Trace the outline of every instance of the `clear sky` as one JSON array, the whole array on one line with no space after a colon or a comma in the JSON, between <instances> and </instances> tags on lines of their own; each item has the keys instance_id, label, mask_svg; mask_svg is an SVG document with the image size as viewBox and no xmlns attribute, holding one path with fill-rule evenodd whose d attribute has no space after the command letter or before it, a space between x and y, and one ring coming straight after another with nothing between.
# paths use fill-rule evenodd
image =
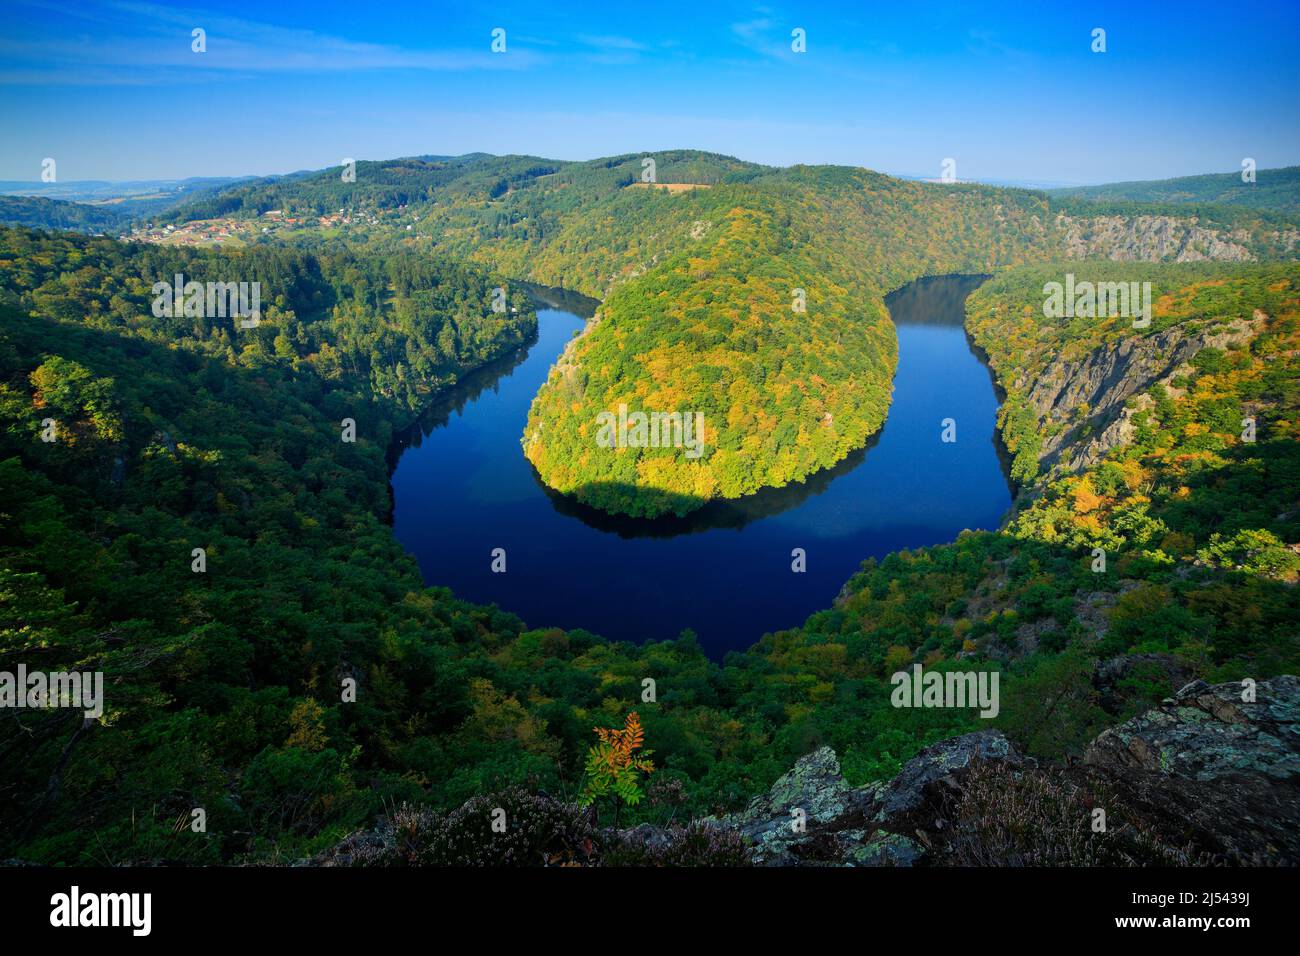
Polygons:
<instances>
[{"instance_id":1,"label":"clear sky","mask_svg":"<svg viewBox=\"0 0 1300 956\"><path fill-rule=\"evenodd\" d=\"M441 1L218 0L166 6L127 0L1 1L0 22L0 179L37 180L44 156L57 159L59 181L280 173L359 159L482 151L575 159L675 147L703 148L770 164L835 163L934 177L950 156L961 179L1089 183L1237 170L1246 156L1263 168L1300 164L1300 2L1280 0L1247 3L1173 2L814 2L755 4L727 0L449 3ZM191 30L206 29L207 53L191 52ZM1106 30L1106 53L1091 52L1093 28ZM506 53L491 53L492 30L505 29ZM806 30L806 53L790 50L794 28Z\"/></svg>"}]
</instances>

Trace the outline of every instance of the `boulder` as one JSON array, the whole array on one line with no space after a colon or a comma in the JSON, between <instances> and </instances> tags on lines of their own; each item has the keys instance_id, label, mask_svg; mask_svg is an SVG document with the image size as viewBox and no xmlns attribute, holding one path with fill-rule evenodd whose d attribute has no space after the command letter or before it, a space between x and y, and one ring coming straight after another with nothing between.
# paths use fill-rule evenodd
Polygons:
<instances>
[{"instance_id":1,"label":"boulder","mask_svg":"<svg viewBox=\"0 0 1300 956\"><path fill-rule=\"evenodd\" d=\"M753 862L762 865L789 865L818 862L838 862L838 844L832 834L852 821L865 822L873 805L876 789L872 786L856 789L849 786L841 774L837 755L831 747L823 747L799 759L791 770L776 781L767 793L754 798L744 811L722 817L718 825L737 831L754 844ZM795 827L796 810L802 811L804 828Z\"/></svg>"},{"instance_id":2,"label":"boulder","mask_svg":"<svg viewBox=\"0 0 1300 956\"><path fill-rule=\"evenodd\" d=\"M1099 735L1088 748L1078 776L1089 789L1111 792L1133 822L1171 846L1186 846L1210 862L1249 865L1300 865L1300 682L1292 675L1256 682L1253 701L1241 699L1247 686L1239 682L1211 686L1196 680L1157 707Z\"/></svg>"},{"instance_id":3,"label":"boulder","mask_svg":"<svg viewBox=\"0 0 1300 956\"><path fill-rule=\"evenodd\" d=\"M1242 700L1247 688L1241 683L1224 683L1212 687L1199 680L1189 684L1162 705L1097 736L1083 757L1086 764L1132 768L1206 781L1237 774L1255 774L1279 780L1295 780L1300 774L1300 684L1294 676L1283 676L1254 684L1254 702Z\"/></svg>"},{"instance_id":4,"label":"boulder","mask_svg":"<svg viewBox=\"0 0 1300 956\"><path fill-rule=\"evenodd\" d=\"M1001 761L1015 767L1023 765L1025 761L1001 732L989 730L975 732L942 741L928 747L906 764L882 794L877 819L883 822L910 815L921 809L934 786L954 788L958 785L958 775L976 761Z\"/></svg>"}]
</instances>

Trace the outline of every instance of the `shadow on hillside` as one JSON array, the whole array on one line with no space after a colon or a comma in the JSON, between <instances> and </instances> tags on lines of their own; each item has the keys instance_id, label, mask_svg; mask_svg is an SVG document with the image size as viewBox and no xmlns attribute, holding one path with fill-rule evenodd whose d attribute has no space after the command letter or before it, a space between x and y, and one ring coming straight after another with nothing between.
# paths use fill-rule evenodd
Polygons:
<instances>
[{"instance_id":1,"label":"shadow on hillside","mask_svg":"<svg viewBox=\"0 0 1300 956\"><path fill-rule=\"evenodd\" d=\"M601 304L600 300L592 298L571 290L557 287L551 287L518 280L514 283L522 288L537 308L547 308L567 311L585 319L590 319Z\"/></svg>"},{"instance_id":2,"label":"shadow on hillside","mask_svg":"<svg viewBox=\"0 0 1300 956\"><path fill-rule=\"evenodd\" d=\"M564 494L547 486L534 468L533 477L559 514L574 518L599 531L616 534L622 538L666 538L718 529L738 530L750 523L788 511L826 491L835 480L861 465L869 451L878 443L882 430L877 430L864 446L855 450L834 466L818 471L804 480L779 488L770 488L735 500L701 499L695 496L655 492L653 497L647 496L645 490L629 483L613 482L592 482L572 494ZM671 512L685 512L652 519L609 513L584 502L594 500L628 502L647 499L667 506Z\"/></svg>"},{"instance_id":3,"label":"shadow on hillside","mask_svg":"<svg viewBox=\"0 0 1300 956\"><path fill-rule=\"evenodd\" d=\"M397 432L388 450L390 473L406 449L420 447L424 439L437 429L446 425L454 415L459 414L486 391L495 391L498 384L509 376L523 363L538 340L538 333L535 328L527 339L511 352L487 363L463 375L457 383L439 393L411 424Z\"/></svg>"}]
</instances>

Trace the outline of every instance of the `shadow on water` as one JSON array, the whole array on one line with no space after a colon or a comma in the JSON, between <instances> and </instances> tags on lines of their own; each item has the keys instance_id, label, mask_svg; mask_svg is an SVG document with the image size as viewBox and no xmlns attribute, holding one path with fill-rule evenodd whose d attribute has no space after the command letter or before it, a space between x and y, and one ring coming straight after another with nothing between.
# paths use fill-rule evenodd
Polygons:
<instances>
[{"instance_id":1,"label":"shadow on water","mask_svg":"<svg viewBox=\"0 0 1300 956\"><path fill-rule=\"evenodd\" d=\"M523 282L516 282L526 292L536 307L556 309L568 312L585 319L592 318L601 301L570 290Z\"/></svg>"},{"instance_id":2,"label":"shadow on water","mask_svg":"<svg viewBox=\"0 0 1300 956\"><path fill-rule=\"evenodd\" d=\"M894 290L884 298L892 316L907 316L905 324L917 326L951 326L964 324L964 304L968 295L992 276L986 274L956 274L923 277Z\"/></svg>"},{"instance_id":3,"label":"shadow on water","mask_svg":"<svg viewBox=\"0 0 1300 956\"><path fill-rule=\"evenodd\" d=\"M420 448L424 439L449 422L453 415L459 414L488 391L495 391L500 382L526 361L530 351L538 342L538 335L535 331L511 353L491 361L464 375L456 384L445 390L408 426L395 435L388 452L390 471L407 448Z\"/></svg>"},{"instance_id":4,"label":"shadow on water","mask_svg":"<svg viewBox=\"0 0 1300 956\"><path fill-rule=\"evenodd\" d=\"M419 448L426 437L449 422L453 415L460 414L487 391L495 391L500 382L526 361L540 337L536 330L514 350L467 373L454 385L444 391L409 425L396 434L388 450L388 460L390 471L395 467L403 452L410 448ZM536 307L558 309L589 319L600 305L598 300L567 290L519 282Z\"/></svg>"}]
</instances>

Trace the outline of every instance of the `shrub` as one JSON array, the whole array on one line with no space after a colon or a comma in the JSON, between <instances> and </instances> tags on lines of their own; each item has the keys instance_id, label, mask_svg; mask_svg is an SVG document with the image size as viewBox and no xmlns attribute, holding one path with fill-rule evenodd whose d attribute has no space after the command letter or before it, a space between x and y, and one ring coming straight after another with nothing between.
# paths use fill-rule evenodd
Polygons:
<instances>
[{"instance_id":1,"label":"shrub","mask_svg":"<svg viewBox=\"0 0 1300 956\"><path fill-rule=\"evenodd\" d=\"M660 840L639 839L635 830L607 846L602 857L602 863L607 866L704 867L737 867L750 865L750 848L741 835L735 831L707 823L693 822L688 826L670 828Z\"/></svg>"},{"instance_id":2,"label":"shrub","mask_svg":"<svg viewBox=\"0 0 1300 956\"><path fill-rule=\"evenodd\" d=\"M615 821L619 802L632 806L640 802L643 796L638 773L652 774L654 767L648 756L654 751L646 750L640 755L633 753L643 747L644 733L637 712L628 713L622 729L594 728L600 741L589 749L586 760L584 785L580 800L581 806L590 806L602 797L611 796L615 799Z\"/></svg>"},{"instance_id":3,"label":"shrub","mask_svg":"<svg viewBox=\"0 0 1300 956\"><path fill-rule=\"evenodd\" d=\"M1193 854L1190 848L1176 848L1163 843L1154 835L1131 824L1112 825L1101 833L1093 829L1093 808L1103 806L1110 810L1111 821L1127 816L1112 796L1101 800L1041 771L1016 771L1004 765L981 763L970 769L959 795L947 798L943 815L953 821L945 830L943 860L955 866L1176 866L1205 865L1208 861Z\"/></svg>"},{"instance_id":4,"label":"shrub","mask_svg":"<svg viewBox=\"0 0 1300 956\"><path fill-rule=\"evenodd\" d=\"M587 815L580 807L514 787L495 793L475 797L445 816L404 804L394 815L381 840L358 850L351 862L355 865L382 866L514 866L583 865L594 861L596 854L596 834Z\"/></svg>"}]
</instances>

